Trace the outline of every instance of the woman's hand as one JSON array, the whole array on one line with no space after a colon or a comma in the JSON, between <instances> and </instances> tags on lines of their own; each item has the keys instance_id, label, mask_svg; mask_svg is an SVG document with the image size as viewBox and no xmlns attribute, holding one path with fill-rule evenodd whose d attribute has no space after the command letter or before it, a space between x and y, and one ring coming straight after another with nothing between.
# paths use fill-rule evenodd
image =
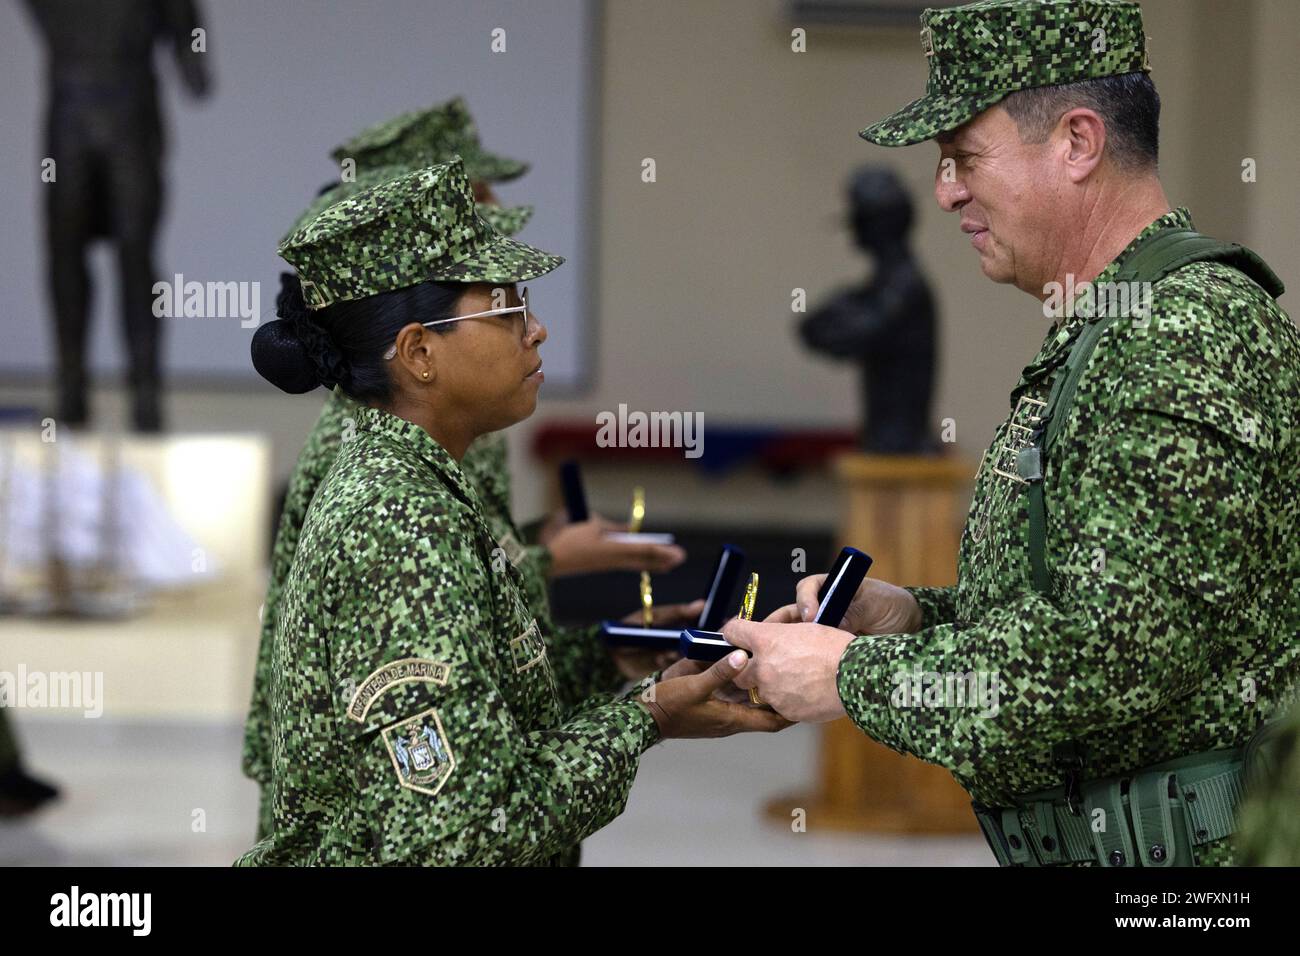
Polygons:
<instances>
[{"instance_id":1,"label":"woman's hand","mask_svg":"<svg viewBox=\"0 0 1300 956\"><path fill-rule=\"evenodd\" d=\"M705 599L698 599L692 602L666 605L655 605L652 610L652 622L650 626L654 628L682 628L695 626L704 608ZM632 626L639 626L643 624L643 613L639 610L630 613L622 619L622 623Z\"/></svg>"},{"instance_id":2,"label":"woman's hand","mask_svg":"<svg viewBox=\"0 0 1300 956\"><path fill-rule=\"evenodd\" d=\"M587 521L566 525L546 535L545 542L552 554L550 576L556 577L597 572L624 570L663 573L679 566L687 557L685 550L676 545L620 542L609 538L610 533L627 531L627 527L595 515Z\"/></svg>"},{"instance_id":3,"label":"woman's hand","mask_svg":"<svg viewBox=\"0 0 1300 956\"><path fill-rule=\"evenodd\" d=\"M638 699L651 712L664 739L724 737L743 732L777 732L792 723L770 709L717 699L715 695L726 690L748 661L745 651L736 650L703 671L703 662L681 660L666 671L661 680L644 691Z\"/></svg>"},{"instance_id":4,"label":"woman's hand","mask_svg":"<svg viewBox=\"0 0 1300 956\"><path fill-rule=\"evenodd\" d=\"M913 633L921 629L922 613L912 594L903 588L877 579L868 578L863 581L841 622L823 622L855 634L884 634ZM796 587L796 603L778 609L766 618L767 623L800 623L813 621L819 604L817 595L827 575L819 574L803 578Z\"/></svg>"},{"instance_id":5,"label":"woman's hand","mask_svg":"<svg viewBox=\"0 0 1300 956\"><path fill-rule=\"evenodd\" d=\"M709 666L707 662L680 658L661 673L660 681L668 680L679 677L699 674L707 670ZM713 692L713 699L725 702L750 705L750 698L747 691L740 688L733 682L724 685Z\"/></svg>"}]
</instances>

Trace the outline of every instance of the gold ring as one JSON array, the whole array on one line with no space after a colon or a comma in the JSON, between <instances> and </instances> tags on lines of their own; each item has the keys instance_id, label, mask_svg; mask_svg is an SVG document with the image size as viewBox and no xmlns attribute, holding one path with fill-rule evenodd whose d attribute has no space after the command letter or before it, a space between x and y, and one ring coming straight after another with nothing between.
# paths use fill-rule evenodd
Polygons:
<instances>
[{"instance_id":1,"label":"gold ring","mask_svg":"<svg viewBox=\"0 0 1300 956\"><path fill-rule=\"evenodd\" d=\"M751 687L748 692L751 703L757 706L763 706L764 702L759 695L756 687Z\"/></svg>"}]
</instances>

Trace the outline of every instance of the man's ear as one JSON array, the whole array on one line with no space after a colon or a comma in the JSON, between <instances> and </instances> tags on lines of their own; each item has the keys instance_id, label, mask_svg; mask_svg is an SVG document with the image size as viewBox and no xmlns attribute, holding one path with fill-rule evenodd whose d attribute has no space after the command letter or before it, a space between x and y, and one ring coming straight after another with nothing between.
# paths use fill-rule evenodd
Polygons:
<instances>
[{"instance_id":1,"label":"man's ear","mask_svg":"<svg viewBox=\"0 0 1300 956\"><path fill-rule=\"evenodd\" d=\"M437 374L436 351L433 347L434 335L418 323L410 323L399 330L395 340L396 352L393 361L402 370L401 374L414 384L429 384L436 379Z\"/></svg>"},{"instance_id":2,"label":"man's ear","mask_svg":"<svg viewBox=\"0 0 1300 956\"><path fill-rule=\"evenodd\" d=\"M1066 172L1071 182L1078 183L1087 178L1100 164L1104 155L1107 133L1104 122L1096 112L1083 106L1066 112L1061 118L1057 128L1062 137Z\"/></svg>"}]
</instances>

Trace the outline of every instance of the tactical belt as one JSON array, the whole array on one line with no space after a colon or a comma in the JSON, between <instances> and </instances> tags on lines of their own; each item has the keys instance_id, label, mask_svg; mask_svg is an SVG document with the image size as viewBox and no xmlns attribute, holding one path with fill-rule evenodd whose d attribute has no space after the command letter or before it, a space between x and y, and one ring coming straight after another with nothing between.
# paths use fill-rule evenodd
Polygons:
<instances>
[{"instance_id":1,"label":"tactical belt","mask_svg":"<svg viewBox=\"0 0 1300 956\"><path fill-rule=\"evenodd\" d=\"M1160 867L1196 865L1193 848L1230 836L1243 789L1243 748L1208 752L1144 768L1136 773L1079 784L1077 797L1062 787L1015 798L1013 806L993 807L972 803L978 822L1000 866L1041 866L1088 862L1107 867L1139 866Z\"/></svg>"}]
</instances>

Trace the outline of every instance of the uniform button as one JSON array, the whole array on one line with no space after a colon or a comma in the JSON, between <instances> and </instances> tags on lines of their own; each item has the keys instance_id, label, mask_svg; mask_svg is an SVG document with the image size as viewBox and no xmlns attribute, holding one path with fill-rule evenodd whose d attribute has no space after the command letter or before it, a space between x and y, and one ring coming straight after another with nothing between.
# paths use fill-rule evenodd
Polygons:
<instances>
[{"instance_id":1,"label":"uniform button","mask_svg":"<svg viewBox=\"0 0 1300 956\"><path fill-rule=\"evenodd\" d=\"M1164 861L1166 857L1166 850L1164 846L1158 843L1152 845L1149 851L1149 855L1152 860L1158 863Z\"/></svg>"},{"instance_id":2,"label":"uniform button","mask_svg":"<svg viewBox=\"0 0 1300 956\"><path fill-rule=\"evenodd\" d=\"M1014 835L1010 835L1008 838L1009 845L1014 849L1019 850L1022 844L1018 837Z\"/></svg>"},{"instance_id":3,"label":"uniform button","mask_svg":"<svg viewBox=\"0 0 1300 956\"><path fill-rule=\"evenodd\" d=\"M1123 852L1119 850L1114 850L1109 856L1109 861L1112 867L1121 867L1125 865L1125 857Z\"/></svg>"},{"instance_id":4,"label":"uniform button","mask_svg":"<svg viewBox=\"0 0 1300 956\"><path fill-rule=\"evenodd\" d=\"M1055 850L1056 844L1055 840L1050 836L1044 836L1041 841L1043 847L1046 851L1051 852Z\"/></svg>"}]
</instances>

